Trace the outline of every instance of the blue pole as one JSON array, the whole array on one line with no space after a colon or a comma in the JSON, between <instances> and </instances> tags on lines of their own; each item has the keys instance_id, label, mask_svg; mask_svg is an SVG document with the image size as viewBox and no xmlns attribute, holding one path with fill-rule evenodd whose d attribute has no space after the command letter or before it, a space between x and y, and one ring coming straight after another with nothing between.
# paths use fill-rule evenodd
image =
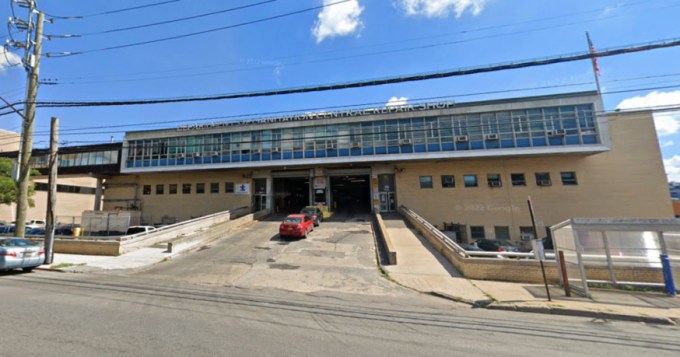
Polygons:
<instances>
[{"instance_id":1,"label":"blue pole","mask_svg":"<svg viewBox=\"0 0 680 357\"><path fill-rule=\"evenodd\" d=\"M668 255L664 254L660 254L660 258L662 265L663 274L665 286L666 293L670 296L676 296L676 291L673 278L672 272Z\"/></svg>"}]
</instances>

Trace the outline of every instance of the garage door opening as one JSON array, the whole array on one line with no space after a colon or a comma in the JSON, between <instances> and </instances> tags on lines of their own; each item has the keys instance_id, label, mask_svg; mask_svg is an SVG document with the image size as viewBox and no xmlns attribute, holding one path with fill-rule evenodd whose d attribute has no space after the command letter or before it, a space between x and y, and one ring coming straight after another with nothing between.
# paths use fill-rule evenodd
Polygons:
<instances>
[{"instance_id":1,"label":"garage door opening","mask_svg":"<svg viewBox=\"0 0 680 357\"><path fill-rule=\"evenodd\" d=\"M331 196L333 211L340 213L371 213L370 175L351 175L349 176L334 176L330 177Z\"/></svg>"},{"instance_id":2,"label":"garage door opening","mask_svg":"<svg viewBox=\"0 0 680 357\"><path fill-rule=\"evenodd\" d=\"M274 192L274 208L276 213L297 213L304 207L309 205L309 178L276 178L273 180Z\"/></svg>"}]
</instances>

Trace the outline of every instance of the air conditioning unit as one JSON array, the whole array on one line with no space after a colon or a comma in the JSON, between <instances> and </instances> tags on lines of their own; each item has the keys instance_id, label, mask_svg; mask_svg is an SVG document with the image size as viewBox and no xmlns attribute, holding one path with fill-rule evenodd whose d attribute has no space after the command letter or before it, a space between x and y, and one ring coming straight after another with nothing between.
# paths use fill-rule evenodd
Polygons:
<instances>
[{"instance_id":1,"label":"air conditioning unit","mask_svg":"<svg viewBox=\"0 0 680 357\"><path fill-rule=\"evenodd\" d=\"M523 233L525 234L521 234L520 237L521 241L529 241L533 239L533 234L529 234Z\"/></svg>"},{"instance_id":2,"label":"air conditioning unit","mask_svg":"<svg viewBox=\"0 0 680 357\"><path fill-rule=\"evenodd\" d=\"M485 140L499 140L499 135L497 134L486 134L485 136Z\"/></svg>"},{"instance_id":3,"label":"air conditioning unit","mask_svg":"<svg viewBox=\"0 0 680 357\"><path fill-rule=\"evenodd\" d=\"M489 181L488 184L489 187L500 187L502 186L502 182L500 181Z\"/></svg>"},{"instance_id":4,"label":"air conditioning unit","mask_svg":"<svg viewBox=\"0 0 680 357\"><path fill-rule=\"evenodd\" d=\"M185 154L183 153L178 153L177 156L178 159L183 159L185 158Z\"/></svg>"},{"instance_id":5,"label":"air conditioning unit","mask_svg":"<svg viewBox=\"0 0 680 357\"><path fill-rule=\"evenodd\" d=\"M456 136L455 139L456 142L467 142L469 141L469 137L466 135L462 135L460 136Z\"/></svg>"},{"instance_id":6,"label":"air conditioning unit","mask_svg":"<svg viewBox=\"0 0 680 357\"><path fill-rule=\"evenodd\" d=\"M271 151L271 153L280 153L281 151L281 149L279 148L272 148Z\"/></svg>"},{"instance_id":7,"label":"air conditioning unit","mask_svg":"<svg viewBox=\"0 0 680 357\"><path fill-rule=\"evenodd\" d=\"M359 142L351 142L350 147L353 148L359 148L361 147L361 143Z\"/></svg>"},{"instance_id":8,"label":"air conditioning unit","mask_svg":"<svg viewBox=\"0 0 680 357\"><path fill-rule=\"evenodd\" d=\"M193 157L196 158L201 157L201 153L199 152L195 152L197 153L193 153Z\"/></svg>"},{"instance_id":9,"label":"air conditioning unit","mask_svg":"<svg viewBox=\"0 0 680 357\"><path fill-rule=\"evenodd\" d=\"M538 185L541 186L551 186L551 181L549 180L540 180L539 182L538 180Z\"/></svg>"},{"instance_id":10,"label":"air conditioning unit","mask_svg":"<svg viewBox=\"0 0 680 357\"><path fill-rule=\"evenodd\" d=\"M553 130L549 130L547 133L548 133L548 136L552 136L554 137L558 136L562 136L566 135L566 130L562 129L557 129Z\"/></svg>"},{"instance_id":11,"label":"air conditioning unit","mask_svg":"<svg viewBox=\"0 0 680 357\"><path fill-rule=\"evenodd\" d=\"M252 153L250 154L257 155L261 154L261 150L259 149L254 149L250 152Z\"/></svg>"},{"instance_id":12,"label":"air conditioning unit","mask_svg":"<svg viewBox=\"0 0 680 357\"><path fill-rule=\"evenodd\" d=\"M214 156L218 156L221 154L217 151L215 151L207 153L211 156L216 157Z\"/></svg>"},{"instance_id":13,"label":"air conditioning unit","mask_svg":"<svg viewBox=\"0 0 680 357\"><path fill-rule=\"evenodd\" d=\"M412 145L412 140L410 139L401 139L399 142L400 145Z\"/></svg>"}]
</instances>

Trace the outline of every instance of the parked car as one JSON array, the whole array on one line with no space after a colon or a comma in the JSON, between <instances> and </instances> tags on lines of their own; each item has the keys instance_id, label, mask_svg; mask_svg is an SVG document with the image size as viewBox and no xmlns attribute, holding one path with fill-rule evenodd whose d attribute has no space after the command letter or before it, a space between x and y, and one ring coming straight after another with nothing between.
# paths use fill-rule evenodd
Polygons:
<instances>
[{"instance_id":1,"label":"parked car","mask_svg":"<svg viewBox=\"0 0 680 357\"><path fill-rule=\"evenodd\" d=\"M44 250L40 244L31 242L28 239L13 237L7 238L0 238L0 270L21 269L28 272L41 265L44 263L45 255Z\"/></svg>"},{"instance_id":2,"label":"parked car","mask_svg":"<svg viewBox=\"0 0 680 357\"><path fill-rule=\"evenodd\" d=\"M15 226L13 225L7 225L5 226L0 226L0 234L13 234L15 231Z\"/></svg>"},{"instance_id":3,"label":"parked car","mask_svg":"<svg viewBox=\"0 0 680 357\"><path fill-rule=\"evenodd\" d=\"M485 239L481 239L476 241L476 245L480 248L485 251L500 252L518 252L519 250L513 245L508 241L504 241Z\"/></svg>"},{"instance_id":4,"label":"parked car","mask_svg":"<svg viewBox=\"0 0 680 357\"><path fill-rule=\"evenodd\" d=\"M308 215L300 214L291 214L286 217L280 225L279 230L279 235L281 238L286 237L293 237L306 238L309 233L314 230L314 221L312 217Z\"/></svg>"},{"instance_id":5,"label":"parked car","mask_svg":"<svg viewBox=\"0 0 680 357\"><path fill-rule=\"evenodd\" d=\"M474 244L461 244L461 246L464 250L469 251L482 251L484 250L480 248Z\"/></svg>"},{"instance_id":6,"label":"parked car","mask_svg":"<svg viewBox=\"0 0 680 357\"><path fill-rule=\"evenodd\" d=\"M31 229L38 228L42 228L44 229L46 225L46 222L43 220L31 220L27 222L26 222L25 226L26 230Z\"/></svg>"},{"instance_id":7,"label":"parked car","mask_svg":"<svg viewBox=\"0 0 680 357\"><path fill-rule=\"evenodd\" d=\"M34 236L44 236L45 234L45 228L30 228L32 229L28 229L25 231L25 235Z\"/></svg>"},{"instance_id":8,"label":"parked car","mask_svg":"<svg viewBox=\"0 0 680 357\"><path fill-rule=\"evenodd\" d=\"M311 207L306 207L301 210L300 213L303 214L308 215L312 217L314 221L314 226L319 226L320 223L323 222L323 213L318 207L310 206Z\"/></svg>"},{"instance_id":9,"label":"parked car","mask_svg":"<svg viewBox=\"0 0 680 357\"><path fill-rule=\"evenodd\" d=\"M156 228L152 226L130 226L125 233L125 235L131 235L141 233L145 233L150 232L156 230Z\"/></svg>"}]
</instances>

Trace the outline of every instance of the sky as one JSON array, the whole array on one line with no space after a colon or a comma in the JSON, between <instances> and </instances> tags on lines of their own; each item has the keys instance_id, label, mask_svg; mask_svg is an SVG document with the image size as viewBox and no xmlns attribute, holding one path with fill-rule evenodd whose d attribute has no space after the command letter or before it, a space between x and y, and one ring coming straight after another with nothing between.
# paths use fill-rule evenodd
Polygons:
<instances>
[{"instance_id":1,"label":"sky","mask_svg":"<svg viewBox=\"0 0 680 357\"><path fill-rule=\"evenodd\" d=\"M597 50L679 38L680 1L676 0L234 0L124 0L110 1L64 0L56 1L38 0L38 9L54 20L45 23L43 51L40 68L39 101L106 101L203 96L312 86L444 71L588 51L586 30ZM426 101L452 100L459 102L592 90L596 89L592 64L586 60L561 64L440 79L324 92L202 102L109 107L39 108L35 117L35 148L48 147L50 117L60 117L60 145L78 145L122 141L126 131L172 128L182 124L245 119L283 114ZM680 105L680 46L598 59L605 110ZM680 112L655 112L659 142L669 181L680 181ZM0 57L0 96L13 103L24 99L27 74L22 66L11 66L23 58L23 51L11 48ZM21 118L16 114L0 116L0 130L21 131ZM0 40L25 40L24 32L0 30ZM0 0L0 20L13 16L10 0ZM14 5L14 15L26 19L27 11ZM81 35L73 38L58 38L58 35ZM70 16L83 16L78 20L61 18ZM65 51L78 54L60 57Z\"/></svg>"}]
</instances>

